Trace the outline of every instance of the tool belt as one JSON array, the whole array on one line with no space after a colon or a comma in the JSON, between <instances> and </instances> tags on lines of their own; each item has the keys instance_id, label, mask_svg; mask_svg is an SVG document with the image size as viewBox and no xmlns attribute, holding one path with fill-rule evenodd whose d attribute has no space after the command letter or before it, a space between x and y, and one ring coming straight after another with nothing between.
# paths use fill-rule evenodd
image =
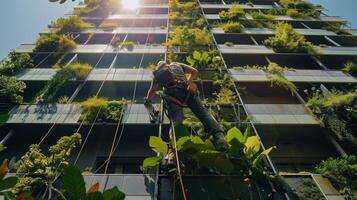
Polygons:
<instances>
[{"instance_id":1,"label":"tool belt","mask_svg":"<svg viewBox=\"0 0 357 200\"><path fill-rule=\"evenodd\" d=\"M178 105L182 106L186 105L190 97L196 93L197 92L197 88L196 84L193 83L189 84L185 81L183 81L177 80L179 81L175 81L175 83L170 86L168 86L165 88L164 97L165 98Z\"/></svg>"}]
</instances>

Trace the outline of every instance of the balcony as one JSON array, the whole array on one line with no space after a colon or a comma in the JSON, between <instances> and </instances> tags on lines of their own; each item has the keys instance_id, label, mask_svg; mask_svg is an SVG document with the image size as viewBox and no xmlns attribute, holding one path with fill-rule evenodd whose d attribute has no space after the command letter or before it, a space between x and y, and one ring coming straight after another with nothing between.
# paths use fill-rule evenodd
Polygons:
<instances>
[{"instance_id":1,"label":"balcony","mask_svg":"<svg viewBox=\"0 0 357 200\"><path fill-rule=\"evenodd\" d=\"M287 71L283 72L285 78L292 82L297 82L318 83L356 83L357 79L348 74L342 72L337 70L295 70L291 71ZM229 73L231 74L234 81L239 82L268 82L267 75L266 71L260 70L237 70L229 69Z\"/></svg>"}]
</instances>

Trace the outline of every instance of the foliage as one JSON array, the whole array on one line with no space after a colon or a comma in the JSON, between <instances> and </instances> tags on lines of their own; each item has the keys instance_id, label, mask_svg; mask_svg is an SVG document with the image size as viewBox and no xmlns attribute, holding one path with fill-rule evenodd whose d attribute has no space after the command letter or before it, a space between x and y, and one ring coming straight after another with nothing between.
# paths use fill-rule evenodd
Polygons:
<instances>
[{"instance_id":1,"label":"foliage","mask_svg":"<svg viewBox=\"0 0 357 200\"><path fill-rule=\"evenodd\" d=\"M225 42L224 45L230 47L234 45L232 42Z\"/></svg>"},{"instance_id":2,"label":"foliage","mask_svg":"<svg viewBox=\"0 0 357 200\"><path fill-rule=\"evenodd\" d=\"M104 98L96 97L92 97L81 103L82 109L81 117L80 120L82 120L86 122L93 122L96 118L96 122L109 122L118 123L121 118L122 114L124 111L124 106L129 102L123 99L118 101L116 100L110 101Z\"/></svg>"},{"instance_id":3,"label":"foliage","mask_svg":"<svg viewBox=\"0 0 357 200\"><path fill-rule=\"evenodd\" d=\"M192 28L184 27L180 27L182 26L175 28L175 29L172 34L171 32L168 44L169 47L179 46L181 51L186 52L193 52L194 50L198 50L208 46L212 44L213 42L212 38L208 31L205 29Z\"/></svg>"},{"instance_id":4,"label":"foliage","mask_svg":"<svg viewBox=\"0 0 357 200\"><path fill-rule=\"evenodd\" d=\"M50 34L52 35L41 35L39 39L37 40L35 44L35 48L32 50L35 52L47 52L56 51L61 53L65 53L70 50L74 49L76 47L76 43L71 39L68 36L64 35Z\"/></svg>"},{"instance_id":5,"label":"foliage","mask_svg":"<svg viewBox=\"0 0 357 200\"><path fill-rule=\"evenodd\" d=\"M74 63L75 64L71 64L64 67L66 69L68 69L75 75L76 79L80 79L81 80L85 79L89 75L93 68L90 64Z\"/></svg>"},{"instance_id":6,"label":"foliage","mask_svg":"<svg viewBox=\"0 0 357 200\"><path fill-rule=\"evenodd\" d=\"M289 9L286 11L286 15L287 15L293 18L307 18L309 17L318 18L320 15L321 14L320 11L316 10L302 10L304 11L299 10L299 11L295 9Z\"/></svg>"},{"instance_id":7,"label":"foliage","mask_svg":"<svg viewBox=\"0 0 357 200\"><path fill-rule=\"evenodd\" d=\"M25 53L16 53L15 51L11 51L5 59L0 62L0 75L11 76L13 75L21 69L24 68L30 68L34 67L33 62L29 54Z\"/></svg>"},{"instance_id":8,"label":"foliage","mask_svg":"<svg viewBox=\"0 0 357 200\"><path fill-rule=\"evenodd\" d=\"M212 55L212 54L213 53L204 51L202 52L198 51L194 51L193 54L187 57L186 56L186 61L193 67L198 69L213 68L217 68L221 66L222 66L222 64L220 56L216 55Z\"/></svg>"},{"instance_id":9,"label":"foliage","mask_svg":"<svg viewBox=\"0 0 357 200\"><path fill-rule=\"evenodd\" d=\"M85 191L86 189L84 179L78 167L74 166L69 166L63 171L63 176L61 180L61 184L63 189L63 193L66 198L69 199L77 199L90 200L94 199L111 200L124 200L125 198L125 194L119 190L117 186L115 186L112 188L102 192L99 191L100 186L99 183L97 183L91 186L87 192Z\"/></svg>"},{"instance_id":10,"label":"foliage","mask_svg":"<svg viewBox=\"0 0 357 200\"><path fill-rule=\"evenodd\" d=\"M225 33L238 33L242 32L242 27L240 23L238 22L228 22L223 24L222 23L222 28Z\"/></svg>"},{"instance_id":11,"label":"foliage","mask_svg":"<svg viewBox=\"0 0 357 200\"><path fill-rule=\"evenodd\" d=\"M55 29L55 33L60 34L64 34L70 32L80 32L82 29L93 28L96 26L94 24L88 23L82 20L79 16L75 15L73 16L72 16L64 18L60 18L56 21L51 23L49 26L49 28L53 28Z\"/></svg>"},{"instance_id":12,"label":"foliage","mask_svg":"<svg viewBox=\"0 0 357 200\"><path fill-rule=\"evenodd\" d=\"M264 41L264 44L272 48L275 52L294 53L300 53L302 52L313 53L314 49L312 44L306 40L306 38L297 32L290 24L284 23L279 23L276 25L275 32L275 36L270 37Z\"/></svg>"},{"instance_id":13,"label":"foliage","mask_svg":"<svg viewBox=\"0 0 357 200\"><path fill-rule=\"evenodd\" d=\"M270 63L267 68L268 73L267 77L271 82L272 85L276 85L280 87L284 87L286 89L291 92L292 95L297 92L297 87L290 81L285 78L283 74L284 70L285 71L290 69L281 67L276 63Z\"/></svg>"},{"instance_id":14,"label":"foliage","mask_svg":"<svg viewBox=\"0 0 357 200\"><path fill-rule=\"evenodd\" d=\"M29 150L21 158L16 165L16 169L19 176L19 180L16 184L11 190L11 195L14 197L19 197L20 194L28 193L35 197L45 197L52 194L49 190L55 193L56 190L53 185L56 180L68 165L69 164L68 160L71 153L77 145L81 143L81 136L79 133L75 133L70 136L64 136L57 141L57 143L49 148L47 155L43 153L38 144L34 144L30 146Z\"/></svg>"},{"instance_id":15,"label":"foliage","mask_svg":"<svg viewBox=\"0 0 357 200\"><path fill-rule=\"evenodd\" d=\"M357 75L357 62L351 61L350 61L346 63L345 64L342 70L343 71L347 73L349 73L353 75Z\"/></svg>"},{"instance_id":16,"label":"foliage","mask_svg":"<svg viewBox=\"0 0 357 200\"><path fill-rule=\"evenodd\" d=\"M194 26L197 24L195 23L202 25L198 27L202 27L205 22L202 23L202 21L197 23L197 20L203 19L200 16L200 9L197 4L196 2L181 2L177 0L170 0L169 3L170 12L169 19L171 24L176 25Z\"/></svg>"},{"instance_id":17,"label":"foliage","mask_svg":"<svg viewBox=\"0 0 357 200\"><path fill-rule=\"evenodd\" d=\"M260 142L257 136L250 136L251 128L247 128L244 134L237 128L235 127L229 130L226 135L225 140L229 145L229 148L227 152L223 152L217 151L209 139L203 140L197 136L185 136L178 139L176 146L181 158L183 173L188 174L198 174L202 173L207 174L234 174L242 178L249 178L257 181L266 179L268 174L264 169L263 161L274 147L272 147L260 153ZM162 150L158 151L154 146L168 146L161 138L154 138L153 135L150 139L150 147L159 154L158 156L146 158L143 163L143 168L146 169L158 166L167 153L166 148L159 148Z\"/></svg>"},{"instance_id":18,"label":"foliage","mask_svg":"<svg viewBox=\"0 0 357 200\"><path fill-rule=\"evenodd\" d=\"M215 99L214 103L218 105L229 105L233 103L238 101L238 99L235 92L228 88L223 88L219 90L219 92L212 93L214 94Z\"/></svg>"},{"instance_id":19,"label":"foliage","mask_svg":"<svg viewBox=\"0 0 357 200\"><path fill-rule=\"evenodd\" d=\"M105 20L99 25L99 28L110 29L112 29L117 28L121 26L121 23L119 21L115 20L107 20L109 19Z\"/></svg>"},{"instance_id":20,"label":"foliage","mask_svg":"<svg viewBox=\"0 0 357 200\"><path fill-rule=\"evenodd\" d=\"M219 14L220 19L224 21L238 20L245 15L245 13L243 9L238 5L233 5L227 10L229 11L221 11Z\"/></svg>"},{"instance_id":21,"label":"foliage","mask_svg":"<svg viewBox=\"0 0 357 200\"><path fill-rule=\"evenodd\" d=\"M39 91L35 98L36 103L37 102L46 103L52 103L57 100L55 100L55 99L62 88L66 86L69 82L72 77L73 79L74 73L70 69L65 67L61 69L49 80L41 91Z\"/></svg>"},{"instance_id":22,"label":"foliage","mask_svg":"<svg viewBox=\"0 0 357 200\"><path fill-rule=\"evenodd\" d=\"M339 189L342 194L347 195L347 199L353 200L357 198L357 157L353 155L346 155L339 158L334 159L330 158L330 159L323 161L316 167L316 171L330 180L335 187Z\"/></svg>"},{"instance_id":23,"label":"foliage","mask_svg":"<svg viewBox=\"0 0 357 200\"><path fill-rule=\"evenodd\" d=\"M316 185L314 181L310 178L303 178L299 183L298 187L296 189L295 194L298 198L300 200L323 200L325 199L323 195L319 189Z\"/></svg>"},{"instance_id":24,"label":"foliage","mask_svg":"<svg viewBox=\"0 0 357 200\"><path fill-rule=\"evenodd\" d=\"M59 98L58 103L61 104L67 104L69 100L69 97L67 96L63 96Z\"/></svg>"},{"instance_id":25,"label":"foliage","mask_svg":"<svg viewBox=\"0 0 357 200\"><path fill-rule=\"evenodd\" d=\"M272 15L263 13L264 12L252 12L250 13L249 13L254 19L259 20L264 20L271 21L275 19L276 18Z\"/></svg>"},{"instance_id":26,"label":"foliage","mask_svg":"<svg viewBox=\"0 0 357 200\"><path fill-rule=\"evenodd\" d=\"M0 166L0 195L4 196L7 198L5 199L10 199L9 196L10 189L15 186L18 180L18 178L13 176L10 176L6 177L7 174L9 170L8 167L8 161L6 160L4 160ZM2 150L0 150L1 152L4 148L2 145Z\"/></svg>"},{"instance_id":27,"label":"foliage","mask_svg":"<svg viewBox=\"0 0 357 200\"><path fill-rule=\"evenodd\" d=\"M132 41L125 41L121 43L121 48L124 49L124 48L128 50L128 51L132 51L133 50L135 45L136 45L136 43Z\"/></svg>"},{"instance_id":28,"label":"foliage","mask_svg":"<svg viewBox=\"0 0 357 200\"><path fill-rule=\"evenodd\" d=\"M312 95L306 104L306 106L311 113L321 122L321 125L325 126L331 129L338 140L344 143L348 147L345 149L350 149L354 153L357 146L357 139L355 133L348 130L347 123L354 123L357 119L357 93L356 91L345 93L338 91L332 91L332 94L322 93L318 91L313 91Z\"/></svg>"},{"instance_id":29,"label":"foliage","mask_svg":"<svg viewBox=\"0 0 357 200\"><path fill-rule=\"evenodd\" d=\"M339 35L352 35L349 31L342 28L342 24L338 23L332 23L327 26L324 26L323 29L334 32L335 33Z\"/></svg>"},{"instance_id":30,"label":"foliage","mask_svg":"<svg viewBox=\"0 0 357 200\"><path fill-rule=\"evenodd\" d=\"M23 98L21 95L26 87L26 84L22 81L17 80L15 77L11 77L0 75L0 97L2 98L6 101L10 103L22 103L23 99Z\"/></svg>"},{"instance_id":31,"label":"foliage","mask_svg":"<svg viewBox=\"0 0 357 200\"><path fill-rule=\"evenodd\" d=\"M316 7L313 4L306 1L298 0L280 0L280 4L285 8L303 9L313 9Z\"/></svg>"}]
</instances>

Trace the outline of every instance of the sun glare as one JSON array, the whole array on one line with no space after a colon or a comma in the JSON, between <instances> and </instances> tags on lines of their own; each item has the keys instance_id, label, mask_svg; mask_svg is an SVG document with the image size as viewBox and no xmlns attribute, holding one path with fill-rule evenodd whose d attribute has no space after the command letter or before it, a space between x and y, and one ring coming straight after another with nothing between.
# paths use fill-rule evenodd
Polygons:
<instances>
[{"instance_id":1,"label":"sun glare","mask_svg":"<svg viewBox=\"0 0 357 200\"><path fill-rule=\"evenodd\" d=\"M134 9L138 8L139 4L139 0L122 0L122 2L123 8L128 9L134 10Z\"/></svg>"}]
</instances>

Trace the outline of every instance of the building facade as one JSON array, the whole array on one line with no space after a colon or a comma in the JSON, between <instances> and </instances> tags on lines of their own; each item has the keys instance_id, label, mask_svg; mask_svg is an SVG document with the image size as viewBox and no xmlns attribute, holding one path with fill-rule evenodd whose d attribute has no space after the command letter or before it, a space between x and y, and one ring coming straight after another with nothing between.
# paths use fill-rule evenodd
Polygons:
<instances>
[{"instance_id":1,"label":"building facade","mask_svg":"<svg viewBox=\"0 0 357 200\"><path fill-rule=\"evenodd\" d=\"M329 181L314 171L315 166L324 160L346 154L356 154L350 143L339 139L329 125L322 126L323 122L307 105L317 90L324 95L336 95L335 90L354 94L357 79L347 71L341 71L346 63L357 63L357 31L345 29L346 21L339 17L325 15L323 7L288 5L276 0L229 1L211 0L183 1L143 0L136 5L127 5L101 4L96 6L80 3L73 12L63 17L77 16L90 26L58 31L59 26L54 25L40 33L41 37L63 33L77 45L69 50L62 48L38 48L38 44L24 44L15 49L16 54L30 54L34 67L22 69L15 74L16 78L26 83L23 104L8 107L8 119L1 129L2 144L8 148L2 154L3 158L19 157L25 153L31 144L40 144L45 149L62 137L77 132L81 133L83 142L72 154L70 161L84 170L90 168L93 174L84 175L88 186L96 182L101 182L101 189L117 186L126 193L127 199L181 199L182 192L174 175L158 170L153 174L143 174L140 167L146 157L155 156L149 145L149 136L158 136L169 142L170 123L166 116L162 115L159 123L151 123L143 102L152 80L152 67L159 61L178 61L197 66L200 72L197 84L201 98L219 122L224 122L230 127L253 127L253 135L259 136L261 149L276 146L264 162L268 171L282 175L293 191L273 194L274 186L266 185L262 188L252 186L247 194L233 198L242 199L298 199L294 192L299 193L299 185L302 179L312 180L320 194L327 199L343 199ZM187 194L192 199L196 199L198 194L203 199L219 199L212 195L215 189L225 193L224 187L220 188L222 177L215 175L183 175ZM92 97L100 97L109 100L128 100L122 115L111 118L100 114L101 109L89 120L85 118L82 103ZM48 83L58 75L59 69L75 63L85 63L94 67L86 77L67 79L66 84L49 87ZM185 109L185 115L190 121L184 121L194 135L199 131L190 112ZM163 101L157 96L153 102L163 111ZM356 131L353 121L346 124L350 132ZM194 54L208 52L208 60ZM295 44L295 37L304 38L304 42ZM213 186L200 187L201 182L209 182ZM272 43L267 40L276 37ZM41 94L47 95L39 100ZM235 180L233 175L230 180Z\"/></svg>"}]
</instances>

